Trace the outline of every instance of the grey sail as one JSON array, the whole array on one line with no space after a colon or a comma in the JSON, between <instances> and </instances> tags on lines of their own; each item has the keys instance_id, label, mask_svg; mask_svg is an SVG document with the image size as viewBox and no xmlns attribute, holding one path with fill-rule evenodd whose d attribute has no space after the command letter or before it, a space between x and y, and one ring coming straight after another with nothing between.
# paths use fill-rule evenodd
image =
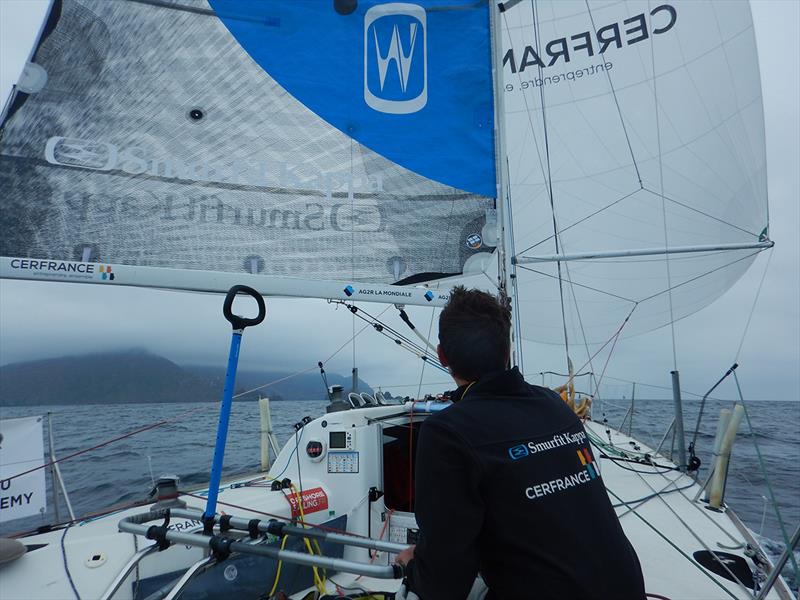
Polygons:
<instances>
[{"instance_id":1,"label":"grey sail","mask_svg":"<svg viewBox=\"0 0 800 600\"><path fill-rule=\"evenodd\" d=\"M492 249L467 246L466 237L481 229L494 199L430 179L391 161L325 121L284 89L245 51L209 4L201 0L148 1L56 0L32 61L48 75L44 88L32 94L18 93L6 109L0 145L0 182L4 197L0 256L98 262L137 266L386 283L460 273L470 255Z\"/></svg>"}]
</instances>

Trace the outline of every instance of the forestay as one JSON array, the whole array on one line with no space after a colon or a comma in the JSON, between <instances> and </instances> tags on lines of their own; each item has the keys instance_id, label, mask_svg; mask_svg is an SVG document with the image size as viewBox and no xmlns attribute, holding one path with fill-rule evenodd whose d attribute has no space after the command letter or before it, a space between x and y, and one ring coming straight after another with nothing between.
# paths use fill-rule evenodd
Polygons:
<instances>
[{"instance_id":1,"label":"forestay","mask_svg":"<svg viewBox=\"0 0 800 600\"><path fill-rule=\"evenodd\" d=\"M758 249L554 262L531 262L533 257L642 249L735 244L755 245L768 239L767 186L762 98L752 21L748 3L693 0L631 1L544 0L518 3L503 14L504 96L518 286L524 338L564 343L560 297L563 292L566 325L575 343L608 341L634 310L622 334L640 333L691 314L715 300L746 271Z\"/></svg>"},{"instance_id":2,"label":"forestay","mask_svg":"<svg viewBox=\"0 0 800 600\"><path fill-rule=\"evenodd\" d=\"M0 182L4 198L0 256L33 259L4 261L5 276L227 290L230 278L198 276L190 286L179 271L154 272L153 268L241 275L246 283L257 285L244 274L387 284L431 280L461 272L469 256L494 249L495 241L480 238L489 211L491 219L496 188L488 5L465 0L429 1L412 6L361 0L353 13L344 2L246 2L238 0L55 0L27 71L4 113L0 151Z\"/></svg>"}]
</instances>

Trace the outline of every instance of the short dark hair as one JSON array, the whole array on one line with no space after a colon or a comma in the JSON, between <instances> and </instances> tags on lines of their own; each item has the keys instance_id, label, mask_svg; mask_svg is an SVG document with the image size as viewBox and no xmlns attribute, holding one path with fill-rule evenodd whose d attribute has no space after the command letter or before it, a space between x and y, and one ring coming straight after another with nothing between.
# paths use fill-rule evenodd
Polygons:
<instances>
[{"instance_id":1,"label":"short dark hair","mask_svg":"<svg viewBox=\"0 0 800 600\"><path fill-rule=\"evenodd\" d=\"M462 285L452 289L448 303L442 311L439 320L439 340L442 351L454 375L466 380L475 380L486 374L507 368L510 351L511 307L506 297L499 298L479 290L467 290Z\"/></svg>"}]
</instances>

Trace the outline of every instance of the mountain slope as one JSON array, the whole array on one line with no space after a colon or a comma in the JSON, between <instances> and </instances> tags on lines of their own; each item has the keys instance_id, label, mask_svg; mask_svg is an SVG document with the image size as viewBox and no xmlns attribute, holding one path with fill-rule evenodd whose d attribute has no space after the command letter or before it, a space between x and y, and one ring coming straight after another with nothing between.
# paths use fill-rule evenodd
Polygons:
<instances>
[{"instance_id":1,"label":"mountain slope","mask_svg":"<svg viewBox=\"0 0 800 600\"><path fill-rule=\"evenodd\" d=\"M141 350L70 356L0 366L0 405L10 406L54 404L100 404L194 402L219 401L222 395L225 373L224 368L202 366L182 367L167 359ZM326 396L324 386L318 373L306 373L242 397L238 400L255 400L260 394L278 400L324 400ZM236 392L240 393L286 376L290 373L242 371L237 373ZM349 377L329 373L329 383L342 385L349 389ZM368 385L360 382L360 391L372 391Z\"/></svg>"}]
</instances>

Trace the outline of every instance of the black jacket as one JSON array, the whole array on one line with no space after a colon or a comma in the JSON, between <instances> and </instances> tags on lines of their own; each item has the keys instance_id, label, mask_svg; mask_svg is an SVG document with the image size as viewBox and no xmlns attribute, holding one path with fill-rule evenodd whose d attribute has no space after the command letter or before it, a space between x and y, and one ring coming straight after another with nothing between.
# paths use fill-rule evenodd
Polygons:
<instances>
[{"instance_id":1,"label":"black jacket","mask_svg":"<svg viewBox=\"0 0 800 600\"><path fill-rule=\"evenodd\" d=\"M488 598L495 600L527 599L536 600L643 600L645 595L640 563L611 505L582 424L567 405L553 391L527 384L516 368L483 379L472 385L455 405L426 419L421 429L416 460L416 517L421 531L414 558L408 565L409 586L424 600L464 600L479 570L490 590Z\"/></svg>"}]
</instances>

